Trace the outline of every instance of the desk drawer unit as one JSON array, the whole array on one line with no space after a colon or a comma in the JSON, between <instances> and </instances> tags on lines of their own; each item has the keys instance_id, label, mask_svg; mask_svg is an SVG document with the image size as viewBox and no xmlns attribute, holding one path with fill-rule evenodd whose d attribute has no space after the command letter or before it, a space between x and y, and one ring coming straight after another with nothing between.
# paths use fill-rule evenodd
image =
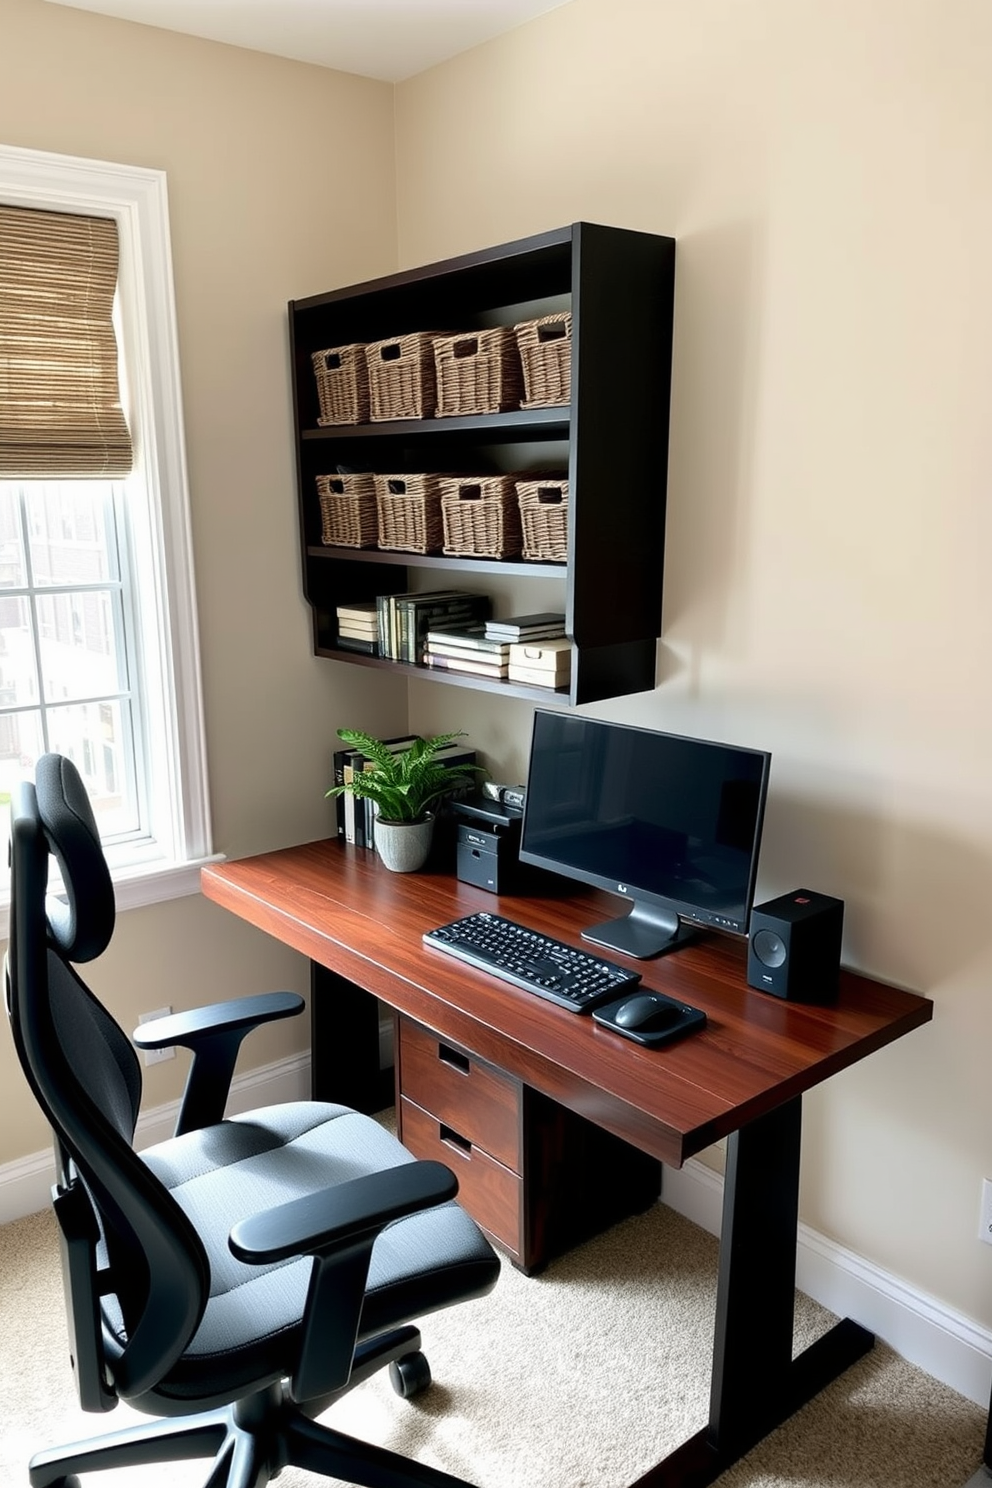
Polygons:
<instances>
[{"instance_id":1,"label":"desk drawer unit","mask_svg":"<svg viewBox=\"0 0 992 1488\"><path fill-rule=\"evenodd\" d=\"M660 1164L464 1049L447 1044L430 1031L400 1015L396 1043L397 1116L400 1139L416 1156L444 1161L459 1178L459 1201L522 1270L536 1272L556 1255L629 1214L646 1208L660 1193Z\"/></svg>"},{"instance_id":2,"label":"desk drawer unit","mask_svg":"<svg viewBox=\"0 0 992 1488\"><path fill-rule=\"evenodd\" d=\"M467 1142L482 1148L507 1168L519 1174L522 1166L520 1119L520 1084L510 1076L437 1039L433 1034L404 1018L400 1020L401 1094L454 1130Z\"/></svg>"},{"instance_id":3,"label":"desk drawer unit","mask_svg":"<svg viewBox=\"0 0 992 1488\"><path fill-rule=\"evenodd\" d=\"M400 1127L404 1143L415 1155L444 1163L455 1173L459 1184L459 1200L482 1227L508 1250L515 1261L521 1262L519 1229L522 1209L521 1178L449 1125L439 1120L405 1097L400 1098Z\"/></svg>"}]
</instances>

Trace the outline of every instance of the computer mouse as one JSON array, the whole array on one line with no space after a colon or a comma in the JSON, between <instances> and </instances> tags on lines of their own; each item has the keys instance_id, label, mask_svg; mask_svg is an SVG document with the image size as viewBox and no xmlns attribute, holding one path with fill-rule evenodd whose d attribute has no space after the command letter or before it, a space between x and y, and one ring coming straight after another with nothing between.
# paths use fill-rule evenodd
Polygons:
<instances>
[{"instance_id":1,"label":"computer mouse","mask_svg":"<svg viewBox=\"0 0 992 1488\"><path fill-rule=\"evenodd\" d=\"M648 992L641 992L633 995L621 1004L614 1015L613 1021L620 1028L644 1032L655 1032L672 1025L681 1017L682 1009Z\"/></svg>"}]
</instances>

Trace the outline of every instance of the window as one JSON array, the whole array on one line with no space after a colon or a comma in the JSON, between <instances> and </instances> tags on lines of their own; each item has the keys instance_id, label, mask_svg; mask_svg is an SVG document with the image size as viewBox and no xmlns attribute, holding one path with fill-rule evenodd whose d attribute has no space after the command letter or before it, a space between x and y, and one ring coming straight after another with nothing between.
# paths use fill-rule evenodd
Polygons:
<instances>
[{"instance_id":1,"label":"window","mask_svg":"<svg viewBox=\"0 0 992 1488\"><path fill-rule=\"evenodd\" d=\"M0 204L114 219L119 236L119 269L115 318L134 454L133 470L125 476L81 480L44 478L0 479L0 805L46 749L71 756L87 783L113 872L120 908L132 907L198 890L200 863L210 858L205 756L165 182L162 172L0 147ZM4 922L8 889L4 864L0 900Z\"/></svg>"}]
</instances>

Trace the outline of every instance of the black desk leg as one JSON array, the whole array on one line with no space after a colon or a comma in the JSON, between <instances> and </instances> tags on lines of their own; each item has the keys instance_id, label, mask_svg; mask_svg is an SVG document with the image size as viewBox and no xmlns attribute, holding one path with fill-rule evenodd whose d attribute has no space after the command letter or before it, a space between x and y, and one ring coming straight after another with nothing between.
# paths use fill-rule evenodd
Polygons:
<instances>
[{"instance_id":1,"label":"black desk leg","mask_svg":"<svg viewBox=\"0 0 992 1488\"><path fill-rule=\"evenodd\" d=\"M311 1041L311 1094L313 1099L340 1103L367 1113L381 1111L394 1104L393 1068L380 1069L379 1050L379 1004L375 997L347 979L315 962L311 962L310 995Z\"/></svg>"},{"instance_id":2,"label":"black desk leg","mask_svg":"<svg viewBox=\"0 0 992 1488\"><path fill-rule=\"evenodd\" d=\"M637 1482L636 1488L703 1488L872 1347L874 1335L849 1320L841 1320L797 1358L792 1359L802 1101L798 1098L747 1125L729 1139L725 1179L709 1425Z\"/></svg>"}]
</instances>

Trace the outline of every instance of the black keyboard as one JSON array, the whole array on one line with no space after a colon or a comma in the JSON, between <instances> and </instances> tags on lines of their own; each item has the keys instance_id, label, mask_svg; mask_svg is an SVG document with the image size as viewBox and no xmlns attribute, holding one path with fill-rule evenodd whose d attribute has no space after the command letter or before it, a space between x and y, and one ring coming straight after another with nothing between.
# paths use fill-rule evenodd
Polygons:
<instances>
[{"instance_id":1,"label":"black keyboard","mask_svg":"<svg viewBox=\"0 0 992 1488\"><path fill-rule=\"evenodd\" d=\"M424 943L462 960L520 988L576 1012L584 1012L614 998L640 982L641 974L543 935L493 913L479 911L423 934Z\"/></svg>"}]
</instances>

